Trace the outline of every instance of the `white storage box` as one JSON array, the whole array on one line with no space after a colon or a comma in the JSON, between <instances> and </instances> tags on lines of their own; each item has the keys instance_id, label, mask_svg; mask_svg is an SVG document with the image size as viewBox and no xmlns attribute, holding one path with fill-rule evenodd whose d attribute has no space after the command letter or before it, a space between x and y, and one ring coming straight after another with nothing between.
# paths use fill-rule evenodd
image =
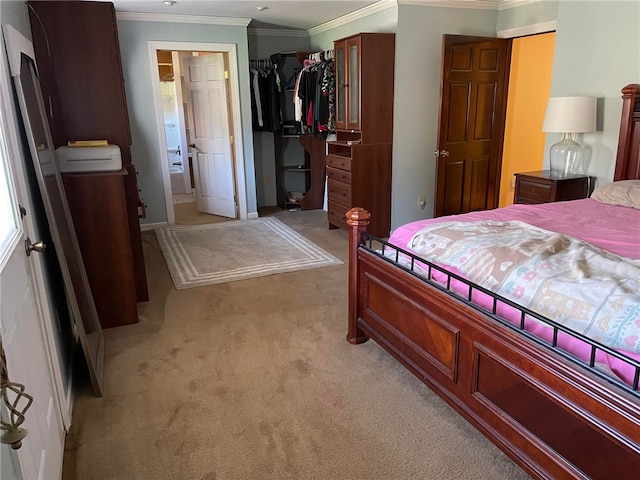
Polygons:
<instances>
[{"instance_id":1,"label":"white storage box","mask_svg":"<svg viewBox=\"0 0 640 480\"><path fill-rule=\"evenodd\" d=\"M69 147L63 146L56 149L56 154L61 172L87 173L92 172L101 172L118 171L122 169L122 159L120 149L117 145L107 145L109 146L91 147Z\"/></svg>"}]
</instances>

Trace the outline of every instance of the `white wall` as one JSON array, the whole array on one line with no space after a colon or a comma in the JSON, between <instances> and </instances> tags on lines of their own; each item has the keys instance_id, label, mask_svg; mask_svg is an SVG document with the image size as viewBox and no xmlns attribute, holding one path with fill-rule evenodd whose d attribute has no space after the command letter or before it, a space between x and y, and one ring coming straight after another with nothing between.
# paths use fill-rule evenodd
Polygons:
<instances>
[{"instance_id":1,"label":"white wall","mask_svg":"<svg viewBox=\"0 0 640 480\"><path fill-rule=\"evenodd\" d=\"M378 10L375 5L370 9L373 13L346 23L341 19L316 27L310 30L311 38L311 46L314 51L321 51L333 49L333 42L340 39L362 32L380 32L395 33L398 23L398 5L387 1L384 5L384 9ZM349 15L344 18L349 18Z\"/></svg>"},{"instance_id":2,"label":"white wall","mask_svg":"<svg viewBox=\"0 0 640 480\"><path fill-rule=\"evenodd\" d=\"M555 21L557 17L557 12L559 0L540 0L532 3L526 3L518 5L518 2L511 2L517 7L504 9L499 11L496 29L498 32L516 28L521 28L542 23Z\"/></svg>"},{"instance_id":3,"label":"white wall","mask_svg":"<svg viewBox=\"0 0 640 480\"><path fill-rule=\"evenodd\" d=\"M599 111L598 132L580 135L578 141L591 149L592 153L588 172L598 177L598 184L612 182L614 171L622 106L621 88L628 84L640 82L640 2L636 1L560 1L558 7L556 42L551 89L551 96L588 95L599 97ZM548 148L559 140L559 134L549 134L546 141L547 153L544 164L548 165Z\"/></svg>"},{"instance_id":4,"label":"white wall","mask_svg":"<svg viewBox=\"0 0 640 480\"><path fill-rule=\"evenodd\" d=\"M494 36L498 11L411 6L400 5L398 15L398 31L396 41L396 53L394 113L393 177L392 186L392 229L412 220L432 217L435 194L435 174L436 160L432 152L437 148L442 46L442 34ZM423 211L418 205L418 195L425 195L427 204Z\"/></svg>"}]
</instances>

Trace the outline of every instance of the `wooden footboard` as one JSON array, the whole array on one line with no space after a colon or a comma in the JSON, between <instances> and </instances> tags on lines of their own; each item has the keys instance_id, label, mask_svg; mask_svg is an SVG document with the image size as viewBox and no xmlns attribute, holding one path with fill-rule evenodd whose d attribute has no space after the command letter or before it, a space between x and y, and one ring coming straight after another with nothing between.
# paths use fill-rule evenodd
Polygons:
<instances>
[{"instance_id":1,"label":"wooden footboard","mask_svg":"<svg viewBox=\"0 0 640 480\"><path fill-rule=\"evenodd\" d=\"M636 478L640 469L640 407L637 395L624 390L510 329L446 293L409 274L383 259L359 247L360 232L366 229L369 214L360 208L347 212L350 231L349 311L348 342L356 344L372 338L438 394L524 469L537 478L580 478L625 479Z\"/></svg>"}]
</instances>

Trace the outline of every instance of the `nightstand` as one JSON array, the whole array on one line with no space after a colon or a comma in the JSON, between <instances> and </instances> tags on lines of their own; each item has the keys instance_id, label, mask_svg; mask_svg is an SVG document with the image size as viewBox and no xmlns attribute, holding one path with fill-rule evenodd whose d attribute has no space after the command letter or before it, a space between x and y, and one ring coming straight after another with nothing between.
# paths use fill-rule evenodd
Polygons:
<instances>
[{"instance_id":1,"label":"nightstand","mask_svg":"<svg viewBox=\"0 0 640 480\"><path fill-rule=\"evenodd\" d=\"M537 204L551 202L581 199L589 197L593 190L596 178L581 174L560 174L547 170L521 173L515 173L515 184L514 203L519 204Z\"/></svg>"}]
</instances>

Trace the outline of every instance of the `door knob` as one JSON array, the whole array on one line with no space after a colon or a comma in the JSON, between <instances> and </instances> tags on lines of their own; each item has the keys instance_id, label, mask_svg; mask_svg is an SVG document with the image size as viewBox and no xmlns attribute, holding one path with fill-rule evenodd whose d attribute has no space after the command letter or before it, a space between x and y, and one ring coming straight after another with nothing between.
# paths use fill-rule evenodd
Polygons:
<instances>
[{"instance_id":1,"label":"door knob","mask_svg":"<svg viewBox=\"0 0 640 480\"><path fill-rule=\"evenodd\" d=\"M443 149L438 152L437 150L433 153L437 156L448 157L449 155L449 151Z\"/></svg>"},{"instance_id":2,"label":"door knob","mask_svg":"<svg viewBox=\"0 0 640 480\"><path fill-rule=\"evenodd\" d=\"M43 241L40 241L32 243L29 237L27 237L25 241L25 246L26 256L30 256L31 252L33 251L41 253L45 251L46 245Z\"/></svg>"},{"instance_id":3,"label":"door knob","mask_svg":"<svg viewBox=\"0 0 640 480\"><path fill-rule=\"evenodd\" d=\"M195 143L190 143L192 144L188 144L188 147L193 148L197 148Z\"/></svg>"}]
</instances>

